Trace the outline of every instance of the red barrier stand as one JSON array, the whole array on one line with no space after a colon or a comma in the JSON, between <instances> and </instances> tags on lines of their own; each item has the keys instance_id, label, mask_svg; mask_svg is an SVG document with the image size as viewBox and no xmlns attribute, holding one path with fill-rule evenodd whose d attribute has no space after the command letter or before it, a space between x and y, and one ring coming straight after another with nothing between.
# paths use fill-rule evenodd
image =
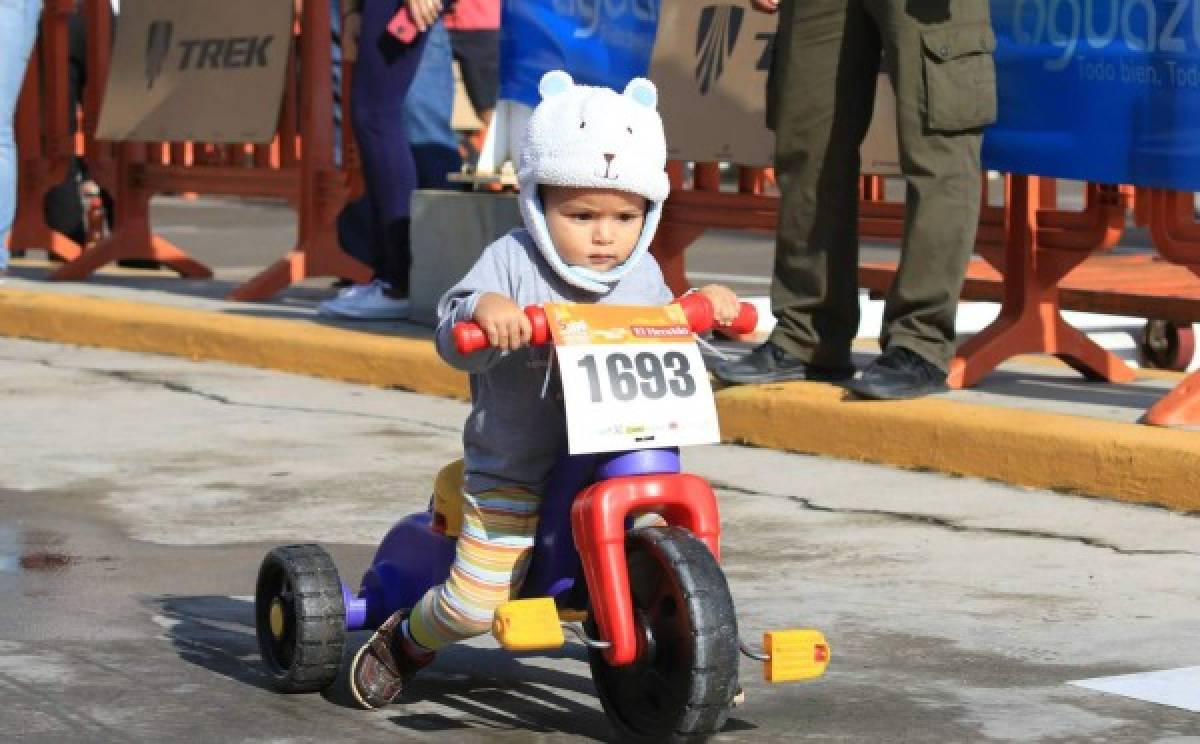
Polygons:
<instances>
[{"instance_id":1,"label":"red barrier stand","mask_svg":"<svg viewBox=\"0 0 1200 744\"><path fill-rule=\"evenodd\" d=\"M1196 276L1200 278L1200 225L1195 221L1194 193L1152 189L1148 191L1151 236L1158 251L1167 261L1184 266ZM1147 411L1144 419L1146 423L1157 425L1200 425L1200 371L1187 377ZM1183 321L1187 325L1176 330L1185 334L1187 341L1194 345L1191 322L1200 318L1200 313L1193 304L1193 315Z\"/></svg>"},{"instance_id":2,"label":"red barrier stand","mask_svg":"<svg viewBox=\"0 0 1200 744\"><path fill-rule=\"evenodd\" d=\"M157 193L276 197L287 200L298 212L298 239L294 250L230 294L233 300L262 300L307 277L330 276L366 282L371 270L342 251L336 236L336 216L351 194L350 170L357 161L348 152L341 167L334 163L331 57L330 0L306 0L300 12L299 32L288 67L277 139L272 145L215 145L200 143L96 143L91 118L89 164L99 182L113 193L116 211L112 235L61 268L52 279L83 279L105 264L124 258L158 260L188 278L211 278L211 270L151 230L149 210L150 198ZM111 39L111 19L103 7L107 0L87 0L89 39ZM93 43L91 61L101 81L108 70L111 44ZM98 84L88 100L92 115L99 111Z\"/></svg>"},{"instance_id":3,"label":"red barrier stand","mask_svg":"<svg viewBox=\"0 0 1200 744\"><path fill-rule=\"evenodd\" d=\"M1118 357L1100 347L1062 318L1057 286L1066 274L1085 260L1092 251L1109 249L1119 239L1124 219L1124 207L1117 189L1096 186L1088 208L1076 219L1058 218L1039 225L1039 178L1015 175L1008 179L1007 232L1003 265L1004 285L1000 316L993 324L961 346L951 364L948 382L952 387L970 387L1005 360L1022 353L1052 353L1089 379L1125 382L1134 380L1134 372Z\"/></svg>"}]
</instances>

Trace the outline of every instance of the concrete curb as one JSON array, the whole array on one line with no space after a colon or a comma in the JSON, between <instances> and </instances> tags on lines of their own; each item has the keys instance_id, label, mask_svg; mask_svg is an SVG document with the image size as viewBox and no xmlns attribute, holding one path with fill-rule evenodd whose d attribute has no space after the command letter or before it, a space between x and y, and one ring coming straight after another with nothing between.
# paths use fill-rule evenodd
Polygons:
<instances>
[{"instance_id":1,"label":"concrete curb","mask_svg":"<svg viewBox=\"0 0 1200 744\"><path fill-rule=\"evenodd\" d=\"M1200 434L1082 417L932 399L901 402L847 401L848 393L834 386L805 383L723 389L719 394L722 434L730 440L761 446L991 479L1023 486L1053 489L1138 503L1156 504L1182 511L1200 511Z\"/></svg>"},{"instance_id":2,"label":"concrete curb","mask_svg":"<svg viewBox=\"0 0 1200 744\"><path fill-rule=\"evenodd\" d=\"M1053 489L1200 512L1200 434L1072 416L932 399L885 403L847 401L841 388L811 383L725 388L716 394L724 434L728 440L766 447L993 479L1018 485ZM0 292L0 335L232 363L462 399L468 396L466 376L445 366L437 356L428 337L387 336L299 321L244 317L142 303L5 289Z\"/></svg>"},{"instance_id":3,"label":"concrete curb","mask_svg":"<svg viewBox=\"0 0 1200 744\"><path fill-rule=\"evenodd\" d=\"M0 335L131 351L168 354L200 361L220 361L286 372L408 390L465 400L470 396L465 374L447 367L437 355L429 339L377 334L307 322L231 315L152 304L58 294L5 290L0 291Z\"/></svg>"}]
</instances>

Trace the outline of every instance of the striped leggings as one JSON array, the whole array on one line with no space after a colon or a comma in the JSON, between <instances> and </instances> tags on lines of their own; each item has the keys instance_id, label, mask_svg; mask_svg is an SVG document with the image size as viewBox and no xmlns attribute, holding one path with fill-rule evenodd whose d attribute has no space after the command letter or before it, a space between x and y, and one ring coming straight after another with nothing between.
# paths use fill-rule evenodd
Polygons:
<instances>
[{"instance_id":1,"label":"striped leggings","mask_svg":"<svg viewBox=\"0 0 1200 744\"><path fill-rule=\"evenodd\" d=\"M456 556L447 581L430 589L418 602L410 615L408 629L412 639L427 649L435 650L450 643L489 632L496 608L516 596L528 567L537 526L541 496L522 489L498 489L475 494L464 494L462 530L457 542Z\"/></svg>"}]
</instances>

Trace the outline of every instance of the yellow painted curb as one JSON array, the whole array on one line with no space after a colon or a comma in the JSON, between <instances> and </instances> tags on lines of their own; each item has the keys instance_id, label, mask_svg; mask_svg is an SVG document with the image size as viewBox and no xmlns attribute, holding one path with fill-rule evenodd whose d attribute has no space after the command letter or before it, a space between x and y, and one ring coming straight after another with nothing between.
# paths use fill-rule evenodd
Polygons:
<instances>
[{"instance_id":1,"label":"yellow painted curb","mask_svg":"<svg viewBox=\"0 0 1200 744\"><path fill-rule=\"evenodd\" d=\"M1200 433L1158 428L1082 417L931 399L889 402L847 400L848 393L829 384L793 383L788 384L725 388L716 394L723 435L730 440L761 446L992 479L1023 486L1046 488L1165 506L1182 511L1200 511Z\"/></svg>"},{"instance_id":2,"label":"yellow painted curb","mask_svg":"<svg viewBox=\"0 0 1200 744\"><path fill-rule=\"evenodd\" d=\"M240 316L142 303L59 294L0 290L0 335L132 351L177 355L194 360L231 362L261 368L414 391L466 400L469 396L466 375L447 366L436 353L428 338L408 338L323 326L318 323Z\"/></svg>"},{"instance_id":3,"label":"yellow painted curb","mask_svg":"<svg viewBox=\"0 0 1200 744\"><path fill-rule=\"evenodd\" d=\"M993 479L1018 485L1062 490L1200 512L1200 433L1155 428L1089 418L932 399L902 402L847 401L841 388L812 382L724 388L716 394L722 430L727 440L780 449ZM456 398L468 398L466 375L448 368L437 356L429 339L379 335L301 321L247 317L152 304L9 289L0 291L0 335L133 351L169 354L196 360L219 361Z\"/></svg>"}]
</instances>

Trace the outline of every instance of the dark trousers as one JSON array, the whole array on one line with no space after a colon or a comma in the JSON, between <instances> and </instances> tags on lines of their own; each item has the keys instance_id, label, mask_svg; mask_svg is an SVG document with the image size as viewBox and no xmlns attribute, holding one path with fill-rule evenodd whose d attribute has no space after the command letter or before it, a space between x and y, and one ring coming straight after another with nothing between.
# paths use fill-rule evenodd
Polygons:
<instances>
[{"instance_id":1,"label":"dark trousers","mask_svg":"<svg viewBox=\"0 0 1200 744\"><path fill-rule=\"evenodd\" d=\"M360 152L367 195L371 210L373 252L377 278L389 283L397 294L408 295L411 260L409 224L411 196L417 182L416 169L404 125L404 101L415 76L427 35L421 34L410 44L404 44L386 31L387 24L400 7L399 0L364 0L357 58L354 66L350 105L353 128Z\"/></svg>"},{"instance_id":2,"label":"dark trousers","mask_svg":"<svg viewBox=\"0 0 1200 744\"><path fill-rule=\"evenodd\" d=\"M777 133L776 169L782 193L771 299L778 323L771 340L798 358L822 366L847 366L859 322L857 210L860 145L871 120L876 77L882 63L896 93L900 164L906 183L906 217L899 270L886 300L881 345L902 345L945 369L953 354L955 313L978 222L981 188L981 129L995 119L994 41L987 2L976 0L783 0L768 98L769 116Z\"/></svg>"}]
</instances>

